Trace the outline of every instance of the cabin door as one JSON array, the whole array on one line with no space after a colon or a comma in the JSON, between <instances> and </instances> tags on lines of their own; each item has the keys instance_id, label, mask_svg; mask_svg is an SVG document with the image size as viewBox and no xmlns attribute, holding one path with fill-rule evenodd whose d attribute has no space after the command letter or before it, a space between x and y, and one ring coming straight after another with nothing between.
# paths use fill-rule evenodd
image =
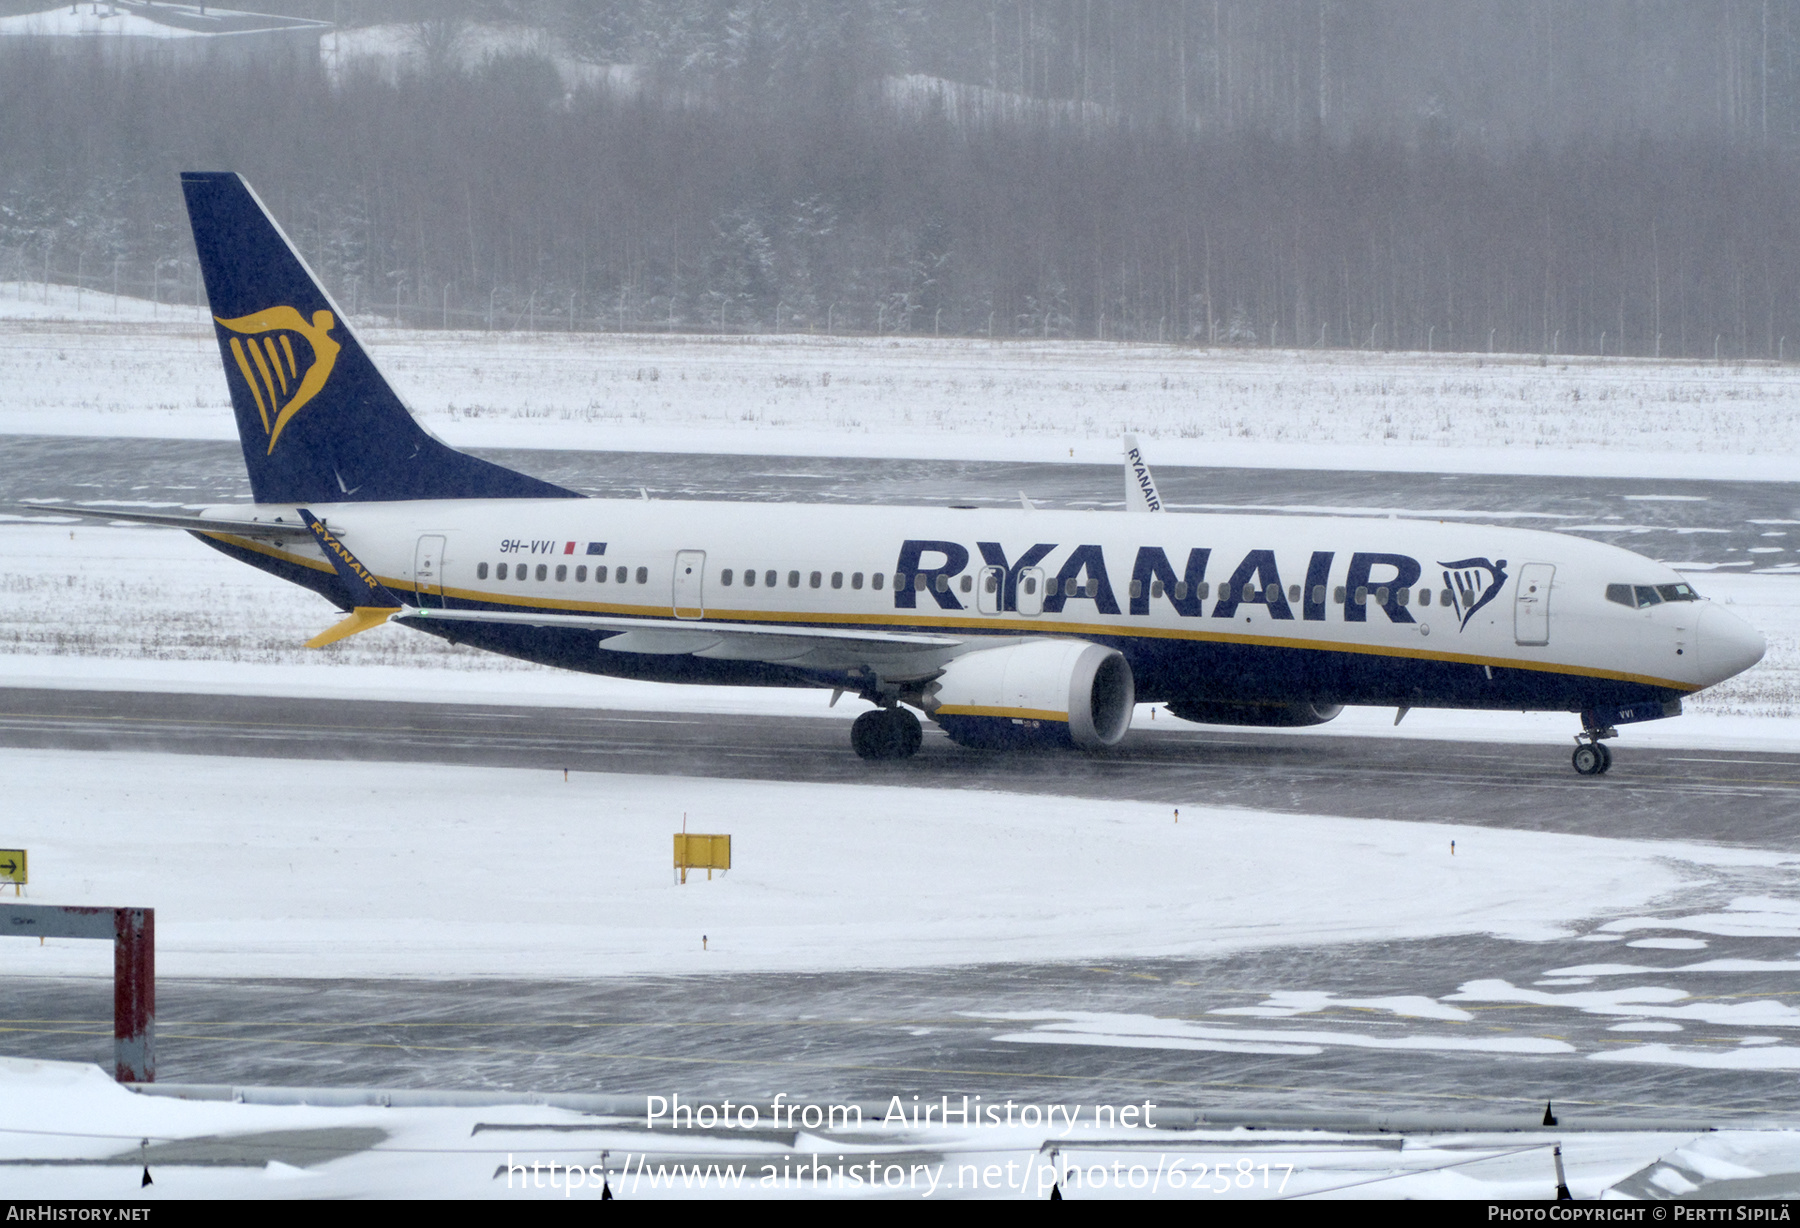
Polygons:
<instances>
[{"instance_id":1,"label":"cabin door","mask_svg":"<svg viewBox=\"0 0 1800 1228\"><path fill-rule=\"evenodd\" d=\"M1527 563L1521 568L1515 596L1515 640L1518 645L1547 645L1550 631L1549 624L1550 602L1554 565L1543 563Z\"/></svg>"},{"instance_id":2,"label":"cabin door","mask_svg":"<svg viewBox=\"0 0 1800 1228\"><path fill-rule=\"evenodd\" d=\"M677 553L673 582L673 614L679 619L699 619L704 618L703 583L705 551L685 550Z\"/></svg>"},{"instance_id":3,"label":"cabin door","mask_svg":"<svg viewBox=\"0 0 1800 1228\"><path fill-rule=\"evenodd\" d=\"M416 548L413 575L415 591L419 605L423 608L443 608L442 568L446 537L439 535L427 535L419 537Z\"/></svg>"}]
</instances>

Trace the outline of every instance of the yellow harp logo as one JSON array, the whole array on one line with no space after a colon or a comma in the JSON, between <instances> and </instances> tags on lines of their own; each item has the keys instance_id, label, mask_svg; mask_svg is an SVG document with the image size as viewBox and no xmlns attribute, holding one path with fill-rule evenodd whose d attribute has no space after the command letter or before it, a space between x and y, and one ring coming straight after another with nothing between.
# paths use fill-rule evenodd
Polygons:
<instances>
[{"instance_id":1,"label":"yellow harp logo","mask_svg":"<svg viewBox=\"0 0 1800 1228\"><path fill-rule=\"evenodd\" d=\"M241 336L230 337L229 348L254 398L269 440L268 449L270 454L288 421L324 388L342 346L329 336L336 323L330 310L314 311L310 325L292 306L278 306L235 319L214 318L219 325ZM310 351L310 361L297 360L293 339L298 335Z\"/></svg>"}]
</instances>

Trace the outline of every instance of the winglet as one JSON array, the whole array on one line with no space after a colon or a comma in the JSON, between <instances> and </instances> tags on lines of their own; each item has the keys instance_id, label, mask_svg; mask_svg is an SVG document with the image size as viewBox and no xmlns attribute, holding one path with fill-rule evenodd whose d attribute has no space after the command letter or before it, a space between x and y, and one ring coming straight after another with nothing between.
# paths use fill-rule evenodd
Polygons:
<instances>
[{"instance_id":1,"label":"winglet","mask_svg":"<svg viewBox=\"0 0 1800 1228\"><path fill-rule=\"evenodd\" d=\"M308 648L318 648L380 625L402 610L404 604L375 577L309 509L300 507L297 512L320 546L352 598L353 610L346 618L306 642Z\"/></svg>"},{"instance_id":2,"label":"winglet","mask_svg":"<svg viewBox=\"0 0 1800 1228\"><path fill-rule=\"evenodd\" d=\"M1144 459L1136 437L1128 434L1123 436L1124 456L1125 510L1129 512L1162 512L1164 508L1148 466Z\"/></svg>"}]
</instances>

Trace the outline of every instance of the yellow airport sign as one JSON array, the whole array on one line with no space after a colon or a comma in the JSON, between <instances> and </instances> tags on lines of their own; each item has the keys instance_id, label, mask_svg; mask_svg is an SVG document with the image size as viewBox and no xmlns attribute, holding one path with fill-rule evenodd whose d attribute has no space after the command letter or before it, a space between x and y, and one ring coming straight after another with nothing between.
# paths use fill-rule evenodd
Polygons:
<instances>
[{"instance_id":1,"label":"yellow airport sign","mask_svg":"<svg viewBox=\"0 0 1800 1228\"><path fill-rule=\"evenodd\" d=\"M18 887L28 882L27 865L27 852L23 849L0 849L0 884L13 882L17 894Z\"/></svg>"},{"instance_id":2,"label":"yellow airport sign","mask_svg":"<svg viewBox=\"0 0 1800 1228\"><path fill-rule=\"evenodd\" d=\"M724 834L676 833L674 837L674 866L680 873L680 881L684 883L687 869L706 869L710 880L712 870L729 870L731 866L731 835Z\"/></svg>"}]
</instances>

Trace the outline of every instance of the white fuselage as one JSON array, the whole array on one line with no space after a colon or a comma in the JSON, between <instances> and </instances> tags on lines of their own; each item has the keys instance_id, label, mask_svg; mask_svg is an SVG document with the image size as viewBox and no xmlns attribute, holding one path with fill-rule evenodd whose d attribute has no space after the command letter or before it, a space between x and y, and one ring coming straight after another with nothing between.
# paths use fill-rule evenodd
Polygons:
<instances>
[{"instance_id":1,"label":"white fuselage","mask_svg":"<svg viewBox=\"0 0 1800 1228\"><path fill-rule=\"evenodd\" d=\"M1709 601L1675 599L1636 609L1607 598L1608 586L1680 586L1673 569L1622 549L1560 534L1462 523L1383 519L566 499L362 502L312 508L388 587L425 605L696 621L934 632L966 637L972 651L993 637L1082 637L1117 647L1131 661L1141 700L1179 696L1566 710L1688 693L1742 671L1762 655L1761 635ZM303 581L331 569L312 542L267 543L225 536L220 547ZM576 661L566 638L545 658L525 630L485 647L598 672L655 676L603 652ZM686 670L670 680L745 681ZM293 517L293 508L258 506L256 518ZM245 518L246 508L219 509L214 514Z\"/></svg>"}]
</instances>

